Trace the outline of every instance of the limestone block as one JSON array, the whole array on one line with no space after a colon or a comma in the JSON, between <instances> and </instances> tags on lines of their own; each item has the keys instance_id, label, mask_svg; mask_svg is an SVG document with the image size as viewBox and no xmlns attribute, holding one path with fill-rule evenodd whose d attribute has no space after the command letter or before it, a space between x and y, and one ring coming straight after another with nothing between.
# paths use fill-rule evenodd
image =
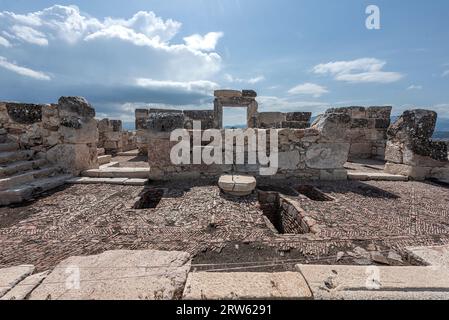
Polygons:
<instances>
[{"instance_id":1,"label":"limestone block","mask_svg":"<svg viewBox=\"0 0 449 320\"><path fill-rule=\"evenodd\" d=\"M419 167L402 164L391 163L389 162L387 163L386 163L384 171L388 173L399 175L407 176L416 180L423 180L430 176L430 175L432 168L430 167Z\"/></svg>"},{"instance_id":2,"label":"limestone block","mask_svg":"<svg viewBox=\"0 0 449 320\"><path fill-rule=\"evenodd\" d=\"M83 118L95 118L95 109L91 107L87 100L82 97L62 97L58 100L59 110L59 114L61 118L66 117L71 117L75 116Z\"/></svg>"},{"instance_id":3,"label":"limestone block","mask_svg":"<svg viewBox=\"0 0 449 320\"><path fill-rule=\"evenodd\" d=\"M30 275L21 281L3 296L0 300L22 300L26 299L29 294L42 282L49 273L49 271L39 273Z\"/></svg>"},{"instance_id":4,"label":"limestone block","mask_svg":"<svg viewBox=\"0 0 449 320\"><path fill-rule=\"evenodd\" d=\"M219 300L242 299L310 299L313 298L306 282L300 273L296 272L268 273L255 272L219 273L198 272L189 274L183 295L183 299L194 300Z\"/></svg>"},{"instance_id":5,"label":"limestone block","mask_svg":"<svg viewBox=\"0 0 449 320\"><path fill-rule=\"evenodd\" d=\"M309 168L322 169L342 168L347 161L350 147L349 143L319 143L314 145L313 145L307 150L306 155L306 163Z\"/></svg>"},{"instance_id":6,"label":"limestone block","mask_svg":"<svg viewBox=\"0 0 449 320\"><path fill-rule=\"evenodd\" d=\"M290 151L288 152L279 152L278 157L278 161L279 169L293 170L297 169L298 166L300 161L300 156L299 151Z\"/></svg>"},{"instance_id":7,"label":"limestone block","mask_svg":"<svg viewBox=\"0 0 449 320\"><path fill-rule=\"evenodd\" d=\"M85 144L59 144L48 150L47 155L47 160L58 165L67 170L76 174L81 171L91 169L98 168L97 151L96 146L89 146Z\"/></svg>"},{"instance_id":8,"label":"limestone block","mask_svg":"<svg viewBox=\"0 0 449 320\"><path fill-rule=\"evenodd\" d=\"M405 299L416 300L432 300L436 299L449 300L449 272L447 268L430 267L402 266L395 267L391 266L357 266L335 265L297 265L296 268L304 277L308 284L313 294L314 299L319 300L401 300Z\"/></svg>"},{"instance_id":9,"label":"limestone block","mask_svg":"<svg viewBox=\"0 0 449 320\"><path fill-rule=\"evenodd\" d=\"M403 163L403 159L402 146L400 143L396 143L392 141L387 141L386 145L385 154L385 159L386 161L400 164Z\"/></svg>"},{"instance_id":10,"label":"limestone block","mask_svg":"<svg viewBox=\"0 0 449 320\"><path fill-rule=\"evenodd\" d=\"M98 133L97 124L94 119L79 119L77 127L72 126L62 123L59 129L59 133L60 133L62 137L63 143L74 144L83 144L96 143L98 140Z\"/></svg>"},{"instance_id":11,"label":"limestone block","mask_svg":"<svg viewBox=\"0 0 449 320\"><path fill-rule=\"evenodd\" d=\"M77 256L66 259L57 265L42 283L30 294L30 300L60 299L65 300L136 300L140 299L151 300L169 300L180 298L190 267L190 256L187 252L144 250L140 251L130 250L117 250L115 251L107 251L98 255L90 256ZM67 288L67 274L79 274L79 286L74 285Z\"/></svg>"},{"instance_id":12,"label":"limestone block","mask_svg":"<svg viewBox=\"0 0 449 320\"><path fill-rule=\"evenodd\" d=\"M444 180L449 180L449 165L448 165L444 167L434 168L432 168L430 175L433 178Z\"/></svg>"},{"instance_id":13,"label":"limestone block","mask_svg":"<svg viewBox=\"0 0 449 320\"><path fill-rule=\"evenodd\" d=\"M241 91L233 90L215 90L214 92L214 96L217 97L229 98L232 97L242 97L242 93Z\"/></svg>"},{"instance_id":14,"label":"limestone block","mask_svg":"<svg viewBox=\"0 0 449 320\"><path fill-rule=\"evenodd\" d=\"M351 143L350 150L350 154L353 156L359 155L360 156L367 155L371 155L372 153L372 145L370 142L367 142L363 143Z\"/></svg>"},{"instance_id":15,"label":"limestone block","mask_svg":"<svg viewBox=\"0 0 449 320\"><path fill-rule=\"evenodd\" d=\"M33 265L22 265L18 266L5 268L0 269L0 298L11 289L18 283L31 274L32 274L35 268Z\"/></svg>"}]
</instances>

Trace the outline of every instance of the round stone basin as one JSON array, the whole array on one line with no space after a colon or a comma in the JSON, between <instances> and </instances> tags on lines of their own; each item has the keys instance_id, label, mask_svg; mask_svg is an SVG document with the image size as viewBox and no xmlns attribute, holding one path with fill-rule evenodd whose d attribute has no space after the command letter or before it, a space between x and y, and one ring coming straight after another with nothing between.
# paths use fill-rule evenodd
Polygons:
<instances>
[{"instance_id":1,"label":"round stone basin","mask_svg":"<svg viewBox=\"0 0 449 320\"><path fill-rule=\"evenodd\" d=\"M257 185L256 180L253 176L233 175L224 175L220 177L218 183L219 187L226 193L236 196L246 196L252 193Z\"/></svg>"}]
</instances>

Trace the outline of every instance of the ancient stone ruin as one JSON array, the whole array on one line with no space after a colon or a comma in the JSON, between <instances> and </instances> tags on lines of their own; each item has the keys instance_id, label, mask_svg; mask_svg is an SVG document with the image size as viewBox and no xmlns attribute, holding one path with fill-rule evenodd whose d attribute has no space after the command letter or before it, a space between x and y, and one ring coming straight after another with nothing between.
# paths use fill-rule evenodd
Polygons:
<instances>
[{"instance_id":1,"label":"ancient stone ruin","mask_svg":"<svg viewBox=\"0 0 449 320\"><path fill-rule=\"evenodd\" d=\"M121 121L107 119L95 120L95 111L85 99L77 97L61 97L57 104L37 105L5 102L0 104L0 137L2 145L1 170L3 199L29 199L34 192L10 188L31 178L35 182L47 177L67 177L63 174L82 175L93 178L144 179L127 182L139 185L149 178L153 180L190 179L217 177L224 174L235 175L241 174L259 177L264 167L257 163L239 163L237 159L247 160L252 141L244 138L240 141L234 137L227 137L223 125L223 107L247 107L247 129L243 133L253 133L259 138L268 142L266 156L270 156L270 146L277 146L278 169L273 176L278 179L291 178L306 180L344 180L349 179L384 178L386 174L396 175L397 179L408 178L419 179L430 178L447 179L448 173L447 144L431 140L437 117L435 112L424 110L406 111L394 124L390 126L391 107L358 107L332 108L316 118L311 125L311 112L258 112L257 93L252 90L216 90L213 110L136 109L135 113L136 119L136 133L123 130ZM170 152L179 141L170 141L171 132L176 129L186 129L190 140L195 141L197 133L201 137L210 129L219 129L222 143L231 141L232 149L230 154L224 148L220 157L223 162L211 164L189 162L177 164L172 163ZM386 162L384 174L363 175L348 169L347 161L362 159L385 160ZM136 148L147 159L148 167L124 168L118 162L111 162L111 157ZM205 151L211 139L194 144L189 158L193 157L194 150ZM271 141L271 133L275 129L278 141ZM39 190L46 189L27 186L26 190ZM13 175L23 171L25 175L18 178ZM200 128L194 127L195 121L202 123ZM11 200L1 200L6 204Z\"/></svg>"},{"instance_id":2,"label":"ancient stone ruin","mask_svg":"<svg viewBox=\"0 0 449 320\"><path fill-rule=\"evenodd\" d=\"M419 109L405 111L402 115L387 131L388 138L385 158L386 162L385 171L396 174L405 175L415 179L436 178L449 177L448 146L445 142L432 140L432 136L434 132L437 118L436 112Z\"/></svg>"},{"instance_id":3,"label":"ancient stone ruin","mask_svg":"<svg viewBox=\"0 0 449 320\"><path fill-rule=\"evenodd\" d=\"M136 149L137 145L136 136L135 132L131 132L123 129L121 120L115 120L103 119L98 122L98 126L99 138L97 147L105 149L106 154L115 155L121 152L124 152Z\"/></svg>"}]
</instances>

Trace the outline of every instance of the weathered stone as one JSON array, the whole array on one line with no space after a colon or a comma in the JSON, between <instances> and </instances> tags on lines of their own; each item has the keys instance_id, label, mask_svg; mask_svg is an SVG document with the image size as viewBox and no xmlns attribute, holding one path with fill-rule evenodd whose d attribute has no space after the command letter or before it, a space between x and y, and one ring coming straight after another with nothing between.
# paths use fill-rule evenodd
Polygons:
<instances>
[{"instance_id":1,"label":"weathered stone","mask_svg":"<svg viewBox=\"0 0 449 320\"><path fill-rule=\"evenodd\" d=\"M407 247L406 250L409 256L409 260L419 261L420 262L430 266L439 266L447 268L449 267L449 245L444 245L442 246L415 247Z\"/></svg>"},{"instance_id":2,"label":"weathered stone","mask_svg":"<svg viewBox=\"0 0 449 320\"><path fill-rule=\"evenodd\" d=\"M42 121L42 105L28 104L10 103L6 103L7 112L12 121L21 124L31 124Z\"/></svg>"},{"instance_id":3,"label":"weathered stone","mask_svg":"<svg viewBox=\"0 0 449 320\"><path fill-rule=\"evenodd\" d=\"M184 115L182 112L178 113L172 112L155 112L149 114L149 118L148 118L146 127L150 130L158 132L170 132L176 129L180 129L184 128Z\"/></svg>"},{"instance_id":4,"label":"weathered stone","mask_svg":"<svg viewBox=\"0 0 449 320\"><path fill-rule=\"evenodd\" d=\"M310 122L310 121L312 114L311 112L290 112L286 114L286 121L293 121L308 122L306 123Z\"/></svg>"},{"instance_id":5,"label":"weathered stone","mask_svg":"<svg viewBox=\"0 0 449 320\"><path fill-rule=\"evenodd\" d=\"M194 300L219 300L242 299L312 299L311 293L306 282L300 273L296 272L269 273L253 272L245 273L243 272L231 273L193 272L189 274L183 295L183 299Z\"/></svg>"},{"instance_id":6,"label":"weathered stone","mask_svg":"<svg viewBox=\"0 0 449 320\"><path fill-rule=\"evenodd\" d=\"M447 268L427 267L407 267L377 266L344 266L336 265L332 266L326 265L296 265L297 270L301 272L308 284L313 294L314 299L321 300L399 300L406 299L417 300L440 299L445 300L449 299L449 271ZM332 282L332 286L327 285L330 278Z\"/></svg>"},{"instance_id":7,"label":"weathered stone","mask_svg":"<svg viewBox=\"0 0 449 320\"><path fill-rule=\"evenodd\" d=\"M348 160L349 147L350 147L349 143L320 143L311 146L307 151L306 156L306 163L309 168L323 169L342 168L344 164Z\"/></svg>"},{"instance_id":8,"label":"weathered stone","mask_svg":"<svg viewBox=\"0 0 449 320\"><path fill-rule=\"evenodd\" d=\"M169 251L169 252L150 250L139 251L125 250L108 251L98 255L71 257L61 262L30 295L31 300L59 299L66 300L102 300L106 299L135 300L140 299L163 300L180 298L187 278L187 274L190 268L190 255L185 252ZM72 275L72 280L67 288L67 274ZM79 275L79 286L77 286L76 275Z\"/></svg>"},{"instance_id":9,"label":"weathered stone","mask_svg":"<svg viewBox=\"0 0 449 320\"><path fill-rule=\"evenodd\" d=\"M299 151L291 151L287 152L279 152L278 157L278 163L279 169L293 170L297 169L300 161L300 156Z\"/></svg>"},{"instance_id":10,"label":"weathered stone","mask_svg":"<svg viewBox=\"0 0 449 320\"><path fill-rule=\"evenodd\" d=\"M247 97L256 98L257 96L257 95L256 91L252 90L242 90L242 95L243 97Z\"/></svg>"},{"instance_id":11,"label":"weathered stone","mask_svg":"<svg viewBox=\"0 0 449 320\"><path fill-rule=\"evenodd\" d=\"M30 275L16 285L2 297L1 296L0 300L22 300L26 299L29 294L42 282L49 273L49 271L39 273Z\"/></svg>"},{"instance_id":12,"label":"weathered stone","mask_svg":"<svg viewBox=\"0 0 449 320\"><path fill-rule=\"evenodd\" d=\"M55 163L64 168L74 173L78 173L81 171L94 168L98 168L97 156L96 151L97 153L96 147L91 147L85 144L59 144L47 151L47 158L50 162Z\"/></svg>"},{"instance_id":13,"label":"weathered stone","mask_svg":"<svg viewBox=\"0 0 449 320\"><path fill-rule=\"evenodd\" d=\"M77 115L81 117L88 118L95 118L95 111L87 101L84 97L61 97L58 101L60 112L60 116L63 117Z\"/></svg>"},{"instance_id":14,"label":"weathered stone","mask_svg":"<svg viewBox=\"0 0 449 320\"><path fill-rule=\"evenodd\" d=\"M242 92L237 90L215 90L214 92L214 96L217 97L223 97L227 98L232 97L242 97Z\"/></svg>"},{"instance_id":15,"label":"weathered stone","mask_svg":"<svg viewBox=\"0 0 449 320\"><path fill-rule=\"evenodd\" d=\"M18 283L31 274L32 274L35 268L33 265L22 265L18 266L5 268L0 269L0 297L2 297Z\"/></svg>"},{"instance_id":16,"label":"weathered stone","mask_svg":"<svg viewBox=\"0 0 449 320\"><path fill-rule=\"evenodd\" d=\"M389 262L386 257L379 252L376 251L371 253L371 260L377 263L379 263L385 265L389 265Z\"/></svg>"},{"instance_id":17,"label":"weathered stone","mask_svg":"<svg viewBox=\"0 0 449 320\"><path fill-rule=\"evenodd\" d=\"M76 125L72 126L65 123L61 123L61 127L59 128L59 132L61 136L63 143L74 144L94 144L98 139L98 135L97 124L94 119L84 119L86 120L71 118L75 120Z\"/></svg>"}]
</instances>

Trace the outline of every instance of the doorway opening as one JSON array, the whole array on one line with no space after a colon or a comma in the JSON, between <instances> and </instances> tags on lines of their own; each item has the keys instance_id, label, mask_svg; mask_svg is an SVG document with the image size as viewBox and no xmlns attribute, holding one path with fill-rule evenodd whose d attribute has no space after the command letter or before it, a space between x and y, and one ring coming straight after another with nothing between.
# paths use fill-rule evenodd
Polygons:
<instances>
[{"instance_id":1,"label":"doorway opening","mask_svg":"<svg viewBox=\"0 0 449 320\"><path fill-rule=\"evenodd\" d=\"M223 128L226 129L247 129L247 108L245 107L224 107L223 110Z\"/></svg>"}]
</instances>

